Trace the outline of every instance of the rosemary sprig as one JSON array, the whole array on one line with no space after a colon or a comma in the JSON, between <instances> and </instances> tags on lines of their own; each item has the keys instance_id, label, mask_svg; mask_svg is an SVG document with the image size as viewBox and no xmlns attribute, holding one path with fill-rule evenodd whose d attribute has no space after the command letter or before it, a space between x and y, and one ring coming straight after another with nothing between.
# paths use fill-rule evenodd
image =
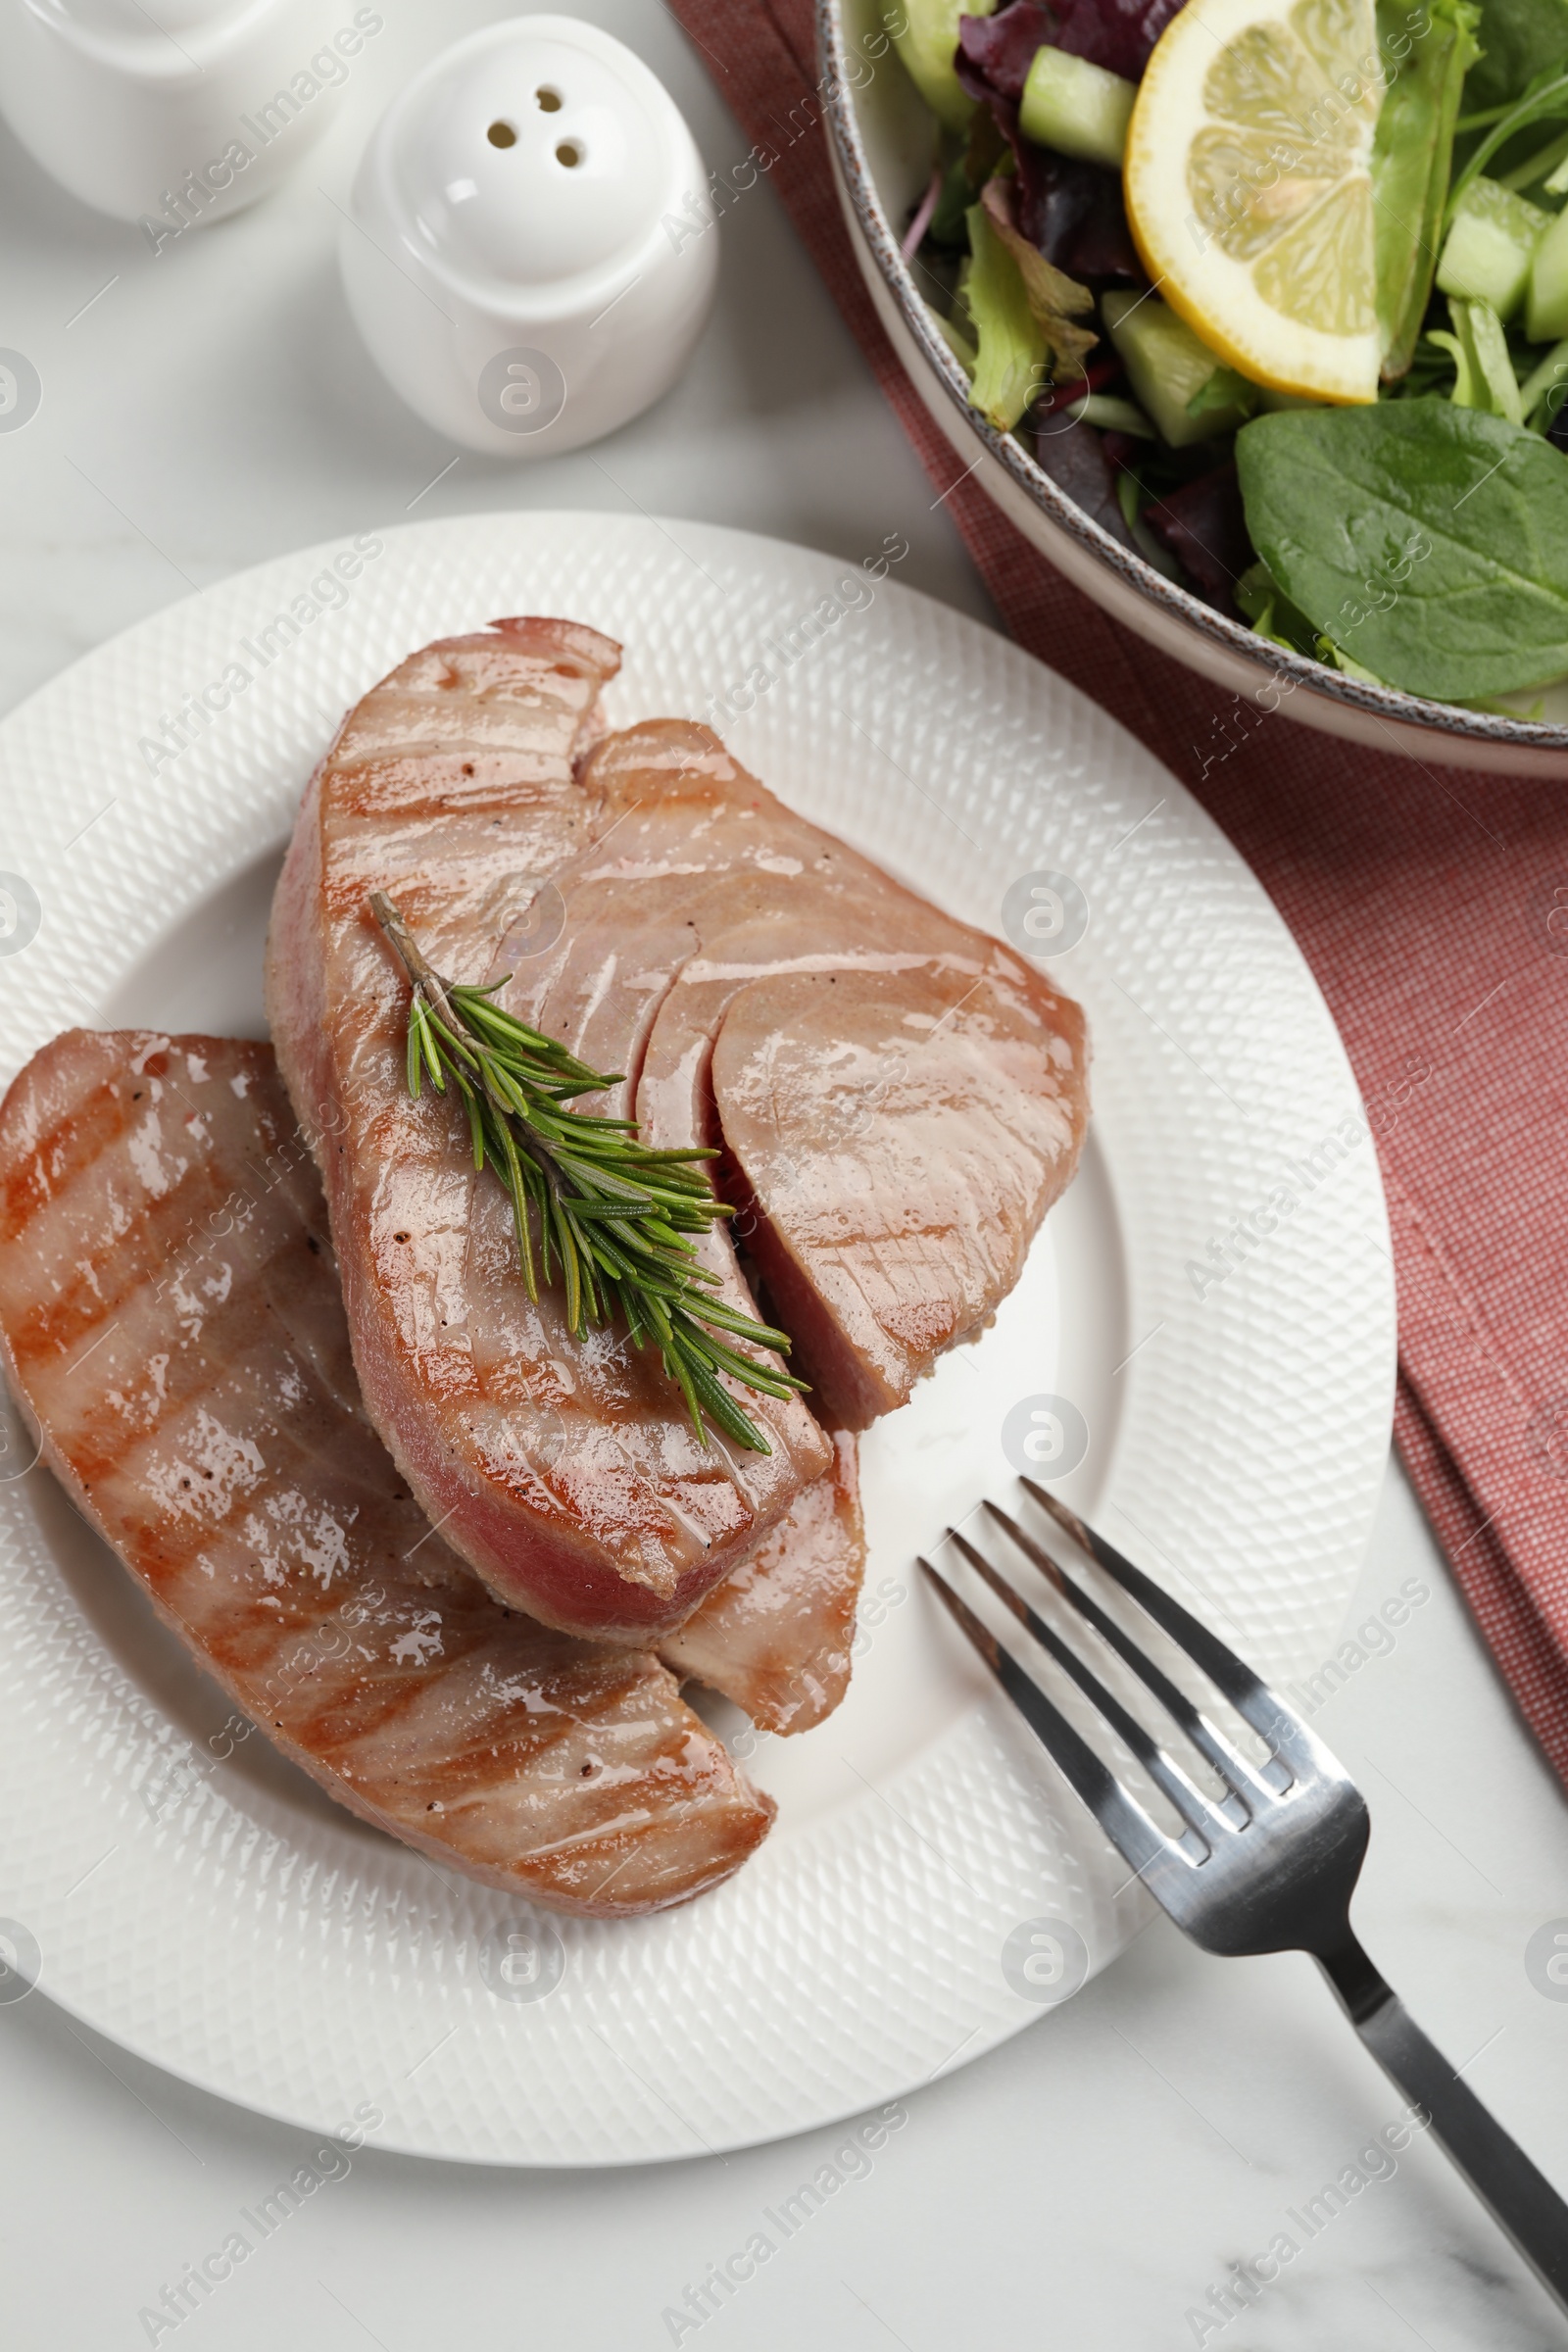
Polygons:
<instances>
[{"instance_id":1,"label":"rosemary sprig","mask_svg":"<svg viewBox=\"0 0 1568 2352\"><path fill-rule=\"evenodd\" d=\"M720 1372L760 1394L782 1398L808 1385L783 1368L741 1351L730 1339L784 1354L789 1336L736 1312L709 1292L720 1278L698 1262L690 1235L734 1212L716 1198L700 1163L717 1156L710 1150L652 1151L638 1142L636 1123L564 1108L575 1096L598 1092L623 1075L597 1071L492 1002L505 979L486 986L454 983L433 970L396 906L378 890L368 904L413 984L406 1033L409 1093L418 1100L424 1075L441 1094L451 1085L466 1112L476 1170L489 1163L511 1197L521 1271L532 1300L559 1266L568 1327L578 1341L619 1311L634 1346L657 1345L668 1376L678 1385L700 1443L708 1445L704 1419L750 1451L771 1452L766 1437L722 1385Z\"/></svg>"}]
</instances>

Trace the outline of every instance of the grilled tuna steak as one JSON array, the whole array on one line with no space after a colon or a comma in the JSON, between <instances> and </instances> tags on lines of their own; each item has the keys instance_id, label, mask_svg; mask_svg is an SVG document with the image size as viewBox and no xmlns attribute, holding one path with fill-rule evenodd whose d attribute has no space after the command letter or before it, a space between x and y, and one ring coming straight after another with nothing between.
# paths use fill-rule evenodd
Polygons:
<instances>
[{"instance_id":1,"label":"grilled tuna steak","mask_svg":"<svg viewBox=\"0 0 1568 2352\"><path fill-rule=\"evenodd\" d=\"M634 1351L612 1328L573 1341L556 1292L531 1304L518 1274L509 1201L491 1173L474 1176L464 1115L450 1100L409 1100L403 1063L407 983L366 905L370 889L388 891L435 966L461 980L486 977L500 949L534 944L516 931L545 880L598 833L598 797L580 787L575 764L595 736L597 695L619 662L611 641L567 622L517 620L416 654L352 710L307 793L275 903L268 957L268 1007L283 1076L322 1167L358 1372L369 1414L429 1517L501 1599L560 1628L609 1640L653 1640L678 1623L829 1463L830 1446L804 1404L747 1396L746 1409L768 1433L772 1453L740 1455L697 1438L656 1353ZM612 1035L600 1067L634 1071L635 1036ZM744 1298L727 1242L712 1244L733 1298Z\"/></svg>"},{"instance_id":2,"label":"grilled tuna steak","mask_svg":"<svg viewBox=\"0 0 1568 2352\"><path fill-rule=\"evenodd\" d=\"M472 1172L466 1122L456 1102L408 1099L402 1058L407 987L366 906L372 887L393 897L436 967L465 980L512 975L502 1002L621 1083L578 1106L635 1118L653 1149L722 1146L738 1197L754 1211L752 1250L823 1416L852 1429L898 1405L940 1350L981 1328L1018 1275L1031 1238L1074 1169L1087 1118L1087 1049L1080 1010L997 941L950 918L778 803L701 725L657 720L597 742L596 694L619 658L609 642L564 621L514 621L417 654L352 711L308 794L274 908L268 995L282 1069L322 1165L367 1408L431 1518L501 1598L565 1630L655 1642L680 1624L830 1468L829 1441L800 1399L741 1398L768 1435L765 1455L697 1440L655 1352L635 1352L615 1329L573 1341L556 1295L526 1299L502 1187ZM732 1306L756 1311L729 1234L714 1229L697 1246Z\"/></svg>"},{"instance_id":3,"label":"grilled tuna steak","mask_svg":"<svg viewBox=\"0 0 1568 2352\"><path fill-rule=\"evenodd\" d=\"M288 1755L349 1808L443 1864L556 1908L610 1916L657 1909L688 1898L732 1874L765 1835L773 1806L751 1789L652 1655L576 1641L501 1608L431 1529L365 1415L355 1378L320 1190L267 1047L218 1040L72 1031L44 1050L15 1081L0 1111L0 1324L10 1383L44 1439L46 1460L199 1661Z\"/></svg>"}]
</instances>

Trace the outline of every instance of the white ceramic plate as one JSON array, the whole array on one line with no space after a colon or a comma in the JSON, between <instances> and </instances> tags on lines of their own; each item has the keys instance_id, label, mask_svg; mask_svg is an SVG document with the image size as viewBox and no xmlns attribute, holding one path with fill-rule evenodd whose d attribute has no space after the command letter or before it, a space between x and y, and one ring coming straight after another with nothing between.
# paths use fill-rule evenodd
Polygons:
<instances>
[{"instance_id":1,"label":"white ceramic plate","mask_svg":"<svg viewBox=\"0 0 1568 2352\"><path fill-rule=\"evenodd\" d=\"M604 2165L762 2141L889 2099L1006 2037L1041 2013L1008 1936L1041 1917L1064 1923L1102 1967L1142 1922L1141 1900L952 1634L911 1566L948 1521L1012 1487L1002 1423L1023 1398L1064 1396L1083 1418L1088 1449L1060 1490L1279 1679L1312 1671L1333 1636L1369 1530L1387 1446L1395 1345L1392 1277L1375 1153L1328 1010L1259 885L1176 781L1099 709L990 631L854 564L713 527L599 515L508 514L427 523L359 543L365 566L344 596L314 590L336 548L283 558L170 610L81 661L0 726L7 866L0 905L6 1077L53 1033L75 1022L263 1034L260 955L270 887L303 783L346 707L411 648L509 612L571 614L625 641L612 717L714 711L736 751L780 794L966 918L1000 930L1008 888L1041 870L1070 876L1088 911L1083 935L1051 968L1089 1007L1096 1043L1096 1120L1085 1163L990 1333L955 1354L864 1446L871 1555L856 1686L836 1718L796 1741L737 1740L781 1807L773 1836L738 1879L683 1910L640 1923L555 1922L433 1869L337 1808L256 1737L223 1757L226 1709L46 1476L13 1449L0 1490L0 1907L38 1947L40 1991L148 2059L251 2107L328 2131L368 2103L381 2146L487 2162ZM514 1999L489 1990L478 1955L512 1934L546 1963ZM145 1801L181 1758L185 1798L160 1814ZM1239 1217L1254 1236L1219 1270Z\"/></svg>"}]
</instances>

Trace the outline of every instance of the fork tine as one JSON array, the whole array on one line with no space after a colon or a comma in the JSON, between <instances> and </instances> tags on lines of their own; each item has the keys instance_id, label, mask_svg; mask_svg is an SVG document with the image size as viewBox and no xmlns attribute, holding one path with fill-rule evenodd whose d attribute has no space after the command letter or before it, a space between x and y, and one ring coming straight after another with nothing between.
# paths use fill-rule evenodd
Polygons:
<instances>
[{"instance_id":1,"label":"fork tine","mask_svg":"<svg viewBox=\"0 0 1568 2352\"><path fill-rule=\"evenodd\" d=\"M1160 1882L1173 1871L1188 1872L1193 1866L1108 1770L1062 1714L973 1613L944 1575L922 1557L918 1562L962 1632L983 1658L1074 1790L1128 1864L1158 1894Z\"/></svg>"},{"instance_id":2,"label":"fork tine","mask_svg":"<svg viewBox=\"0 0 1568 2352\"><path fill-rule=\"evenodd\" d=\"M1247 1761L1078 1582L1005 1511L987 1497L984 1506L1022 1552L1030 1559L1131 1669L1244 1805L1256 1803L1270 1793Z\"/></svg>"},{"instance_id":3,"label":"fork tine","mask_svg":"<svg viewBox=\"0 0 1568 2352\"><path fill-rule=\"evenodd\" d=\"M1161 1788L1193 1832L1201 1833L1210 1844L1237 1825L1218 1813L1146 1730L1066 1642L1062 1641L977 1548L955 1529L947 1534L961 1555L1058 1664Z\"/></svg>"},{"instance_id":4,"label":"fork tine","mask_svg":"<svg viewBox=\"0 0 1568 2352\"><path fill-rule=\"evenodd\" d=\"M1266 1742L1289 1761L1304 1764L1318 1760L1319 1744L1303 1723L1250 1667L1192 1614L1054 1495L1026 1476L1020 1483L1052 1519L1177 1642Z\"/></svg>"}]
</instances>

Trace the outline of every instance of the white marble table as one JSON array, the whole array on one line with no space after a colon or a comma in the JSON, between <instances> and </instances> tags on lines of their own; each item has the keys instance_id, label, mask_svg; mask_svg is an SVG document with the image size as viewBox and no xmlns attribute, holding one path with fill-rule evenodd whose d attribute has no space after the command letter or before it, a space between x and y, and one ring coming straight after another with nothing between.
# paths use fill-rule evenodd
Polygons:
<instances>
[{"instance_id":1,"label":"white marble table","mask_svg":"<svg viewBox=\"0 0 1568 2352\"><path fill-rule=\"evenodd\" d=\"M1043 2344L1098 2352L1210 2343L1241 2352L1397 2352L1402 2345L1524 2352L1568 2345L1568 2331L1428 2145L1417 2141L1311 2239L1288 2217L1352 2162L1398 2105L1303 1961L1207 1962L1160 1925L1072 2004L919 2094L872 2163L699 2328L664 2317L840 2144L837 2132L704 2162L598 2175L510 2174L364 2153L180 2328L193 2345L325 2352L476 2343L622 2352L677 2342L835 2352ZM396 406L358 345L338 296L334 247L351 164L383 98L434 47L500 9L389 0L386 30L359 59L340 122L291 185L258 211L151 254L135 232L88 216L0 142L0 344L24 351L43 379L43 407L24 431L0 436L0 709L124 624L232 570L294 546L414 515L515 506L640 508L754 527L857 558L896 528L912 543L903 577L984 618L986 596L764 183L727 220L720 305L690 377L658 411L601 448L527 470L454 453ZM1371 1795L1376 1829L1356 1924L1420 2018L1559 2184L1568 2189L1568 2001L1543 1997L1524 1972L1531 1934L1568 1911L1568 1804L1514 1720L1400 1475L1393 1469L1350 1625L1411 1577L1431 1590L1387 1651L1355 1670L1315 1720ZM301 2135L198 2092L81 2031L38 1993L0 2009L0 2148L6 2352L111 2352L149 2340L138 2314L302 2156ZM588 12L633 42L676 91L710 164L742 158L745 141L661 0L596 0ZM1301 2251L1245 2311L1224 2293L1229 2273L1286 2230Z\"/></svg>"}]
</instances>

